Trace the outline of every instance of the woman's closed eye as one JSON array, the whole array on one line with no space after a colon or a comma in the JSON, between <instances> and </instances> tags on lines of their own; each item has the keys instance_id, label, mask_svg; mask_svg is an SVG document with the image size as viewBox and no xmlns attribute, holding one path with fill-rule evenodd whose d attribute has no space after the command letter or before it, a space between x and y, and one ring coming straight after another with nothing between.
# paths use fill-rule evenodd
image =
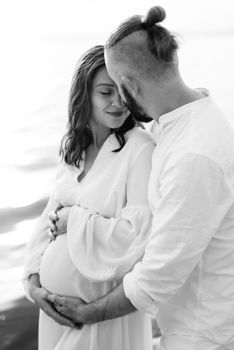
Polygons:
<instances>
[{"instance_id":1,"label":"woman's closed eye","mask_svg":"<svg viewBox=\"0 0 234 350\"><path fill-rule=\"evenodd\" d=\"M110 91L100 91L100 94L106 96L110 96L113 92L109 90Z\"/></svg>"}]
</instances>

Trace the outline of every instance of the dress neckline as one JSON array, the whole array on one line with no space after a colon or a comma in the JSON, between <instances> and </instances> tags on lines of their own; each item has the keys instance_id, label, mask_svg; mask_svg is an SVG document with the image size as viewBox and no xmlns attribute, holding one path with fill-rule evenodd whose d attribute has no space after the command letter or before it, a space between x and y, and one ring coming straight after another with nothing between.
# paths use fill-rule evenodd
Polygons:
<instances>
[{"instance_id":1,"label":"dress neckline","mask_svg":"<svg viewBox=\"0 0 234 350\"><path fill-rule=\"evenodd\" d=\"M82 184L86 181L89 176L90 178L90 172L92 175L92 173L96 167L97 162L100 157L100 156L103 152L103 151L108 143L110 139L110 137L114 134L110 134L104 142L99 151L92 165L87 173L79 180L79 178L83 173L84 172L85 160L86 156L85 151L83 152L81 166L79 174L76 177L76 181L77 179L78 184Z\"/></svg>"}]
</instances>

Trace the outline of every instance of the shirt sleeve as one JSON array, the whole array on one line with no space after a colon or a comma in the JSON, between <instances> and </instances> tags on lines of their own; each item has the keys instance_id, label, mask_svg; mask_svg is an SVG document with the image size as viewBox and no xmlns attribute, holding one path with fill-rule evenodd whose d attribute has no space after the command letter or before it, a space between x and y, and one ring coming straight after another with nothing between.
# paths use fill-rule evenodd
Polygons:
<instances>
[{"instance_id":1,"label":"shirt sleeve","mask_svg":"<svg viewBox=\"0 0 234 350\"><path fill-rule=\"evenodd\" d=\"M160 198L155 208L152 229L143 259L135 265L133 270L125 276L123 281L125 294L138 310L155 315L162 304L166 303L182 286L200 259L209 242L227 213L233 202L233 196L222 169L218 167L216 163L200 155L189 154L184 156L177 162L168 164L161 175L159 188Z\"/></svg>"},{"instance_id":2,"label":"shirt sleeve","mask_svg":"<svg viewBox=\"0 0 234 350\"><path fill-rule=\"evenodd\" d=\"M147 201L147 185L151 167L154 143L152 142L147 144L136 158L128 173L126 188L127 201L125 207L120 211L120 216L108 218L102 216L87 209L76 206L73 207L69 216L67 230L68 245L71 258L74 264L83 275L91 281L104 281L122 278L125 273L130 270L135 263L142 257L150 229L152 216Z\"/></svg>"}]
</instances>

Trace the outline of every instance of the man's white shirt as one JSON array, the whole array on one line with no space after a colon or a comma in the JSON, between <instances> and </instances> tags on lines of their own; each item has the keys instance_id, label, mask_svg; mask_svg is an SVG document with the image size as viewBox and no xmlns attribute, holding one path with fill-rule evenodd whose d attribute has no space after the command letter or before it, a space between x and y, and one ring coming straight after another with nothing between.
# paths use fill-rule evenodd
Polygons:
<instances>
[{"instance_id":1,"label":"man's white shirt","mask_svg":"<svg viewBox=\"0 0 234 350\"><path fill-rule=\"evenodd\" d=\"M124 289L126 295L137 309L155 315L164 336L189 340L187 344L195 344L195 340L205 339L199 349L205 349L205 341L221 344L230 344L234 339L234 132L210 97L204 98L183 106L160 117L159 123L154 123L154 133L157 145L153 155L148 195L149 203L154 216L150 238L142 261L135 265L133 270L124 277ZM181 346L174 343L175 346L179 346L178 350L185 349ZM195 345L192 349L198 349Z\"/></svg>"}]
</instances>

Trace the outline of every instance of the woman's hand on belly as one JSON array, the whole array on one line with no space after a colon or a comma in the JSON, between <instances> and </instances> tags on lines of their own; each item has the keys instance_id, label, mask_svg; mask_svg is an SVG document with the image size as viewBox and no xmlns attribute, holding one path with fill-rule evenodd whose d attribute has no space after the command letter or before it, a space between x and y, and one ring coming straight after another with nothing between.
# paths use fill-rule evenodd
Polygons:
<instances>
[{"instance_id":1,"label":"woman's hand on belly","mask_svg":"<svg viewBox=\"0 0 234 350\"><path fill-rule=\"evenodd\" d=\"M56 322L60 324L61 325L74 328L75 326L77 329L77 325L72 321L68 318L60 313L54 308L53 303L50 302L49 297L51 295L45 288L41 287L39 280L39 276L38 274L34 274L29 277L28 281L28 285L29 293L31 297L35 302L41 310L42 310L50 317Z\"/></svg>"},{"instance_id":2,"label":"woman's hand on belly","mask_svg":"<svg viewBox=\"0 0 234 350\"><path fill-rule=\"evenodd\" d=\"M67 207L63 207L59 209L57 209L56 214L57 215L52 217L51 212L49 215L49 226L52 231L53 231L53 235L56 236L63 234L67 232L67 224L70 211L72 207L68 206Z\"/></svg>"}]
</instances>

